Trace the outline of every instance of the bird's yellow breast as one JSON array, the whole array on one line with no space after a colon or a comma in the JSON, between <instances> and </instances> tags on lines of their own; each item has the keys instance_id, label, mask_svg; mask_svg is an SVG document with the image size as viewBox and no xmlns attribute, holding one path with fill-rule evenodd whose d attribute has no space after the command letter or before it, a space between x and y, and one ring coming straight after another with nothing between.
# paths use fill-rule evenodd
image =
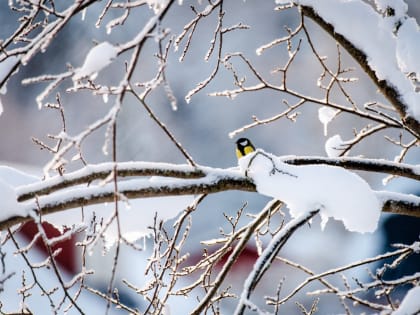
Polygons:
<instances>
[{"instance_id":1,"label":"bird's yellow breast","mask_svg":"<svg viewBox=\"0 0 420 315\"><path fill-rule=\"evenodd\" d=\"M249 145L245 147L244 150L245 155L246 155L254 151L254 149L250 146Z\"/></svg>"},{"instance_id":2,"label":"bird's yellow breast","mask_svg":"<svg viewBox=\"0 0 420 315\"><path fill-rule=\"evenodd\" d=\"M239 159L244 156L254 151L253 147L249 145L248 145L244 147L243 146L242 150L238 148L236 148L236 155L238 159Z\"/></svg>"}]
</instances>

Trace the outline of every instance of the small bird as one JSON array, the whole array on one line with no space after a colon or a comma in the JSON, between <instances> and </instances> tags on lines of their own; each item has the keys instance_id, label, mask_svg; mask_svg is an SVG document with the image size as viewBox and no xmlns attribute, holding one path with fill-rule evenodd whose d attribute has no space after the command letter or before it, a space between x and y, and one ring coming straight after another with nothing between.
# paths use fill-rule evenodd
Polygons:
<instances>
[{"instance_id":1,"label":"small bird","mask_svg":"<svg viewBox=\"0 0 420 315\"><path fill-rule=\"evenodd\" d=\"M255 148L249 139L245 138L241 138L236 141L236 154L238 159L239 159L248 154L256 150L255 149Z\"/></svg>"}]
</instances>

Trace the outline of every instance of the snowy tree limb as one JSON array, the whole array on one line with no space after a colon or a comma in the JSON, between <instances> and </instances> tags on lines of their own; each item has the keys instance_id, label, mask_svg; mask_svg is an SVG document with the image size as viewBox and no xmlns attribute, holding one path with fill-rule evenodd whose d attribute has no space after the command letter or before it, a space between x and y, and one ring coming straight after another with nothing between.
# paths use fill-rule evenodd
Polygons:
<instances>
[{"instance_id":1,"label":"snowy tree limb","mask_svg":"<svg viewBox=\"0 0 420 315\"><path fill-rule=\"evenodd\" d=\"M315 215L319 212L319 210L315 210L292 220L280 230L280 232L274 236L267 247L255 263L253 269L247 278L238 304L234 314L237 315L243 314L248 303L248 301L252 292L264 274L269 268L272 262L280 250L295 231L311 219Z\"/></svg>"},{"instance_id":2,"label":"snowy tree limb","mask_svg":"<svg viewBox=\"0 0 420 315\"><path fill-rule=\"evenodd\" d=\"M393 175L400 176L417 180L420 180L420 167L407 164L388 161L381 159L371 159L352 157L329 158L313 156L303 157L292 156L290 157L286 156L283 161L290 164L298 165L323 164L343 167L347 169L385 173Z\"/></svg>"},{"instance_id":3,"label":"snowy tree limb","mask_svg":"<svg viewBox=\"0 0 420 315\"><path fill-rule=\"evenodd\" d=\"M128 162L118 164L117 171L119 177L134 176L164 176L169 177L164 180L144 178L139 178L119 181L119 194L127 199L184 195L205 194L233 190L256 192L256 187L252 181L235 169L220 169L205 167L194 168L188 165L177 165L162 163ZM54 177L45 181L21 187L17 189L18 200L28 200L21 204L26 207L29 213L34 211L43 215L78 207L113 201L115 196L112 180L113 176L114 163L105 163L94 166L88 166L81 170L61 176ZM379 198L383 204L383 211L388 212L420 217L420 197L387 192L377 192ZM0 230L4 229L18 223L30 220L30 216L17 216L4 221L0 222ZM360 168L364 161L347 159L349 168L352 162ZM293 158L294 163L305 163L309 160ZM366 160L366 171L370 165L378 166L370 160ZM385 163L391 171L391 165L401 171L396 165ZM92 184L93 180L103 179L99 184ZM89 184L89 186L73 186L83 184ZM416 173L415 169L412 169L413 177ZM332 164L335 159L331 159Z\"/></svg>"},{"instance_id":4,"label":"snowy tree limb","mask_svg":"<svg viewBox=\"0 0 420 315\"><path fill-rule=\"evenodd\" d=\"M301 13L311 19L320 26L338 42L359 64L364 71L372 80L381 92L388 100L398 112L406 126L419 137L420 135L420 122L408 114L408 106L403 101L400 94L396 87L386 80L380 80L377 76L375 72L368 63L368 59L365 53L344 36L336 31L333 25L324 20L311 6L301 6Z\"/></svg>"},{"instance_id":5,"label":"snowy tree limb","mask_svg":"<svg viewBox=\"0 0 420 315\"><path fill-rule=\"evenodd\" d=\"M408 164L392 162L380 159L365 159L349 157L334 158L285 156L284 162L296 165L319 164L324 164L337 166L355 170L360 170L372 172L379 172L420 180L420 175L419 166L413 166ZM38 183L31 184L17 189L17 201L24 201L42 195L49 194L61 189L81 184L86 184L96 180L105 180L110 175L114 168L114 163L102 163L104 164L89 165L82 169L71 173L50 178ZM223 171L219 169L215 169L204 167L194 167L187 165L177 165L166 163L128 162L122 162L117 165L118 177L151 176L159 176L189 179L205 177L208 172L216 170Z\"/></svg>"}]
</instances>

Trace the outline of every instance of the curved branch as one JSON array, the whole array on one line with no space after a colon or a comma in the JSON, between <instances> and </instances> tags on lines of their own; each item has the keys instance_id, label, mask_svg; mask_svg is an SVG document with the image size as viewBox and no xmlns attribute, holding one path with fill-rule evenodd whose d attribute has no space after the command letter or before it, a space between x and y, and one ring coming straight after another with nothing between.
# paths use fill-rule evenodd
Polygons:
<instances>
[{"instance_id":1,"label":"curved branch","mask_svg":"<svg viewBox=\"0 0 420 315\"><path fill-rule=\"evenodd\" d=\"M380 80L373 69L369 66L367 55L362 50L358 48L344 36L336 31L333 25L329 23L316 13L312 7L304 5L300 7L303 15L310 18L321 27L339 43L359 64L363 70L371 79L381 92L388 100L398 112L406 126L419 136L420 134L420 122L419 122L407 112L407 106L402 100L399 90L386 80Z\"/></svg>"}]
</instances>

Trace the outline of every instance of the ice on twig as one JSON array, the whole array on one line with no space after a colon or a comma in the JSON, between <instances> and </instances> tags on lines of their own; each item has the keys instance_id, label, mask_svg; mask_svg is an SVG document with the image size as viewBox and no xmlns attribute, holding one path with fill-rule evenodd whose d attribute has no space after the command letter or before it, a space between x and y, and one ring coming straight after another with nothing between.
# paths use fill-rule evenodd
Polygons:
<instances>
[{"instance_id":1,"label":"ice on twig","mask_svg":"<svg viewBox=\"0 0 420 315\"><path fill-rule=\"evenodd\" d=\"M253 180L259 193L278 199L286 203L293 217L297 217L304 213L320 209L321 223L322 229L330 217L342 221L347 230L363 233L372 232L376 230L381 211L381 204L375 193L363 179L354 173L339 167L323 165L307 165L297 166L284 163L281 158L265 152L259 149L255 153L247 155L239 160L239 164L242 171Z\"/></svg>"},{"instance_id":2,"label":"ice on twig","mask_svg":"<svg viewBox=\"0 0 420 315\"><path fill-rule=\"evenodd\" d=\"M328 132L327 131L328 125L336 116L340 111L326 106L323 106L319 108L318 113L318 117L321 123L323 124L324 128L324 136L327 136Z\"/></svg>"}]
</instances>

